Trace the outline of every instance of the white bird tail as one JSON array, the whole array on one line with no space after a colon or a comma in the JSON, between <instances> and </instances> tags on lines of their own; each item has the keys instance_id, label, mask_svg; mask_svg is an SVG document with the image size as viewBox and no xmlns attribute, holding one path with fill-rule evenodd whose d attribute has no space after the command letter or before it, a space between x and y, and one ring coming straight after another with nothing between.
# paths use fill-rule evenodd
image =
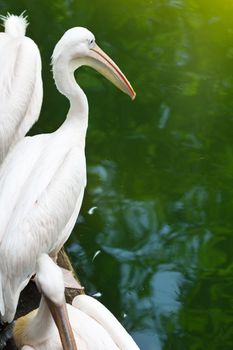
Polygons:
<instances>
[{"instance_id":1,"label":"white bird tail","mask_svg":"<svg viewBox=\"0 0 233 350\"><path fill-rule=\"evenodd\" d=\"M12 15L8 13L6 16L0 16L0 20L4 21L3 22L3 25L5 29L5 33L9 34L11 36L16 38L25 36L26 32L26 29L28 25L27 16L24 16L24 11L20 16Z\"/></svg>"}]
</instances>

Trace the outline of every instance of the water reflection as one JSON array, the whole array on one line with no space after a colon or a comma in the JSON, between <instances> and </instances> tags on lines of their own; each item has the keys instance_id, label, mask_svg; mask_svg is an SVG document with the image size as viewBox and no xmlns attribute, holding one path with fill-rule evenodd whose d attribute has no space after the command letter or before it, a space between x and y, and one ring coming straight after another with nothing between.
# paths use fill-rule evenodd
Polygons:
<instances>
[{"instance_id":1,"label":"water reflection","mask_svg":"<svg viewBox=\"0 0 233 350\"><path fill-rule=\"evenodd\" d=\"M120 191L117 179L119 175L117 165L110 161L104 161L98 165L90 167L91 184L89 188L89 194L93 201L92 205L97 208L92 215L93 222L86 216L85 230L93 235L95 231L95 242L98 253L96 259L92 260L92 271L89 275L90 279L96 282L88 287L93 293L96 289L101 292L102 300L109 302L115 297L120 300L121 320L143 348L154 349L163 349L178 348L192 342L198 347L201 343L199 340L200 334L205 333L212 323L208 320L216 308L213 303L223 303L219 299L219 277L216 273L222 265L222 273L228 265L228 254L224 252L226 239L229 233L228 229L218 231L216 225L210 220L211 216L209 209L222 204L221 192L209 189L205 184L187 181L182 184L187 188L185 192L172 189L169 193L169 198L164 195L153 199L135 200L126 196L124 189ZM110 277L114 293L109 286L104 286L102 281ZM119 313L119 304L110 305L115 313ZM219 320L215 319L218 324L223 321L223 314L218 314ZM223 301L229 303L229 294L227 293ZM95 226L95 215L99 225ZM106 275L101 277L103 269ZM211 300L213 294L215 301Z\"/></svg>"}]
</instances>

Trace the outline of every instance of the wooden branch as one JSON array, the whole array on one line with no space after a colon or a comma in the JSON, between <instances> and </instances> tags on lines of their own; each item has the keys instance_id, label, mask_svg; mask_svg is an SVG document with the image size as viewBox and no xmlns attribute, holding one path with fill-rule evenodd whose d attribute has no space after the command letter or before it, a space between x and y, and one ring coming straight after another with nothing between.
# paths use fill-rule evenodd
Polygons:
<instances>
[{"instance_id":1,"label":"wooden branch","mask_svg":"<svg viewBox=\"0 0 233 350\"><path fill-rule=\"evenodd\" d=\"M79 280L75 272L68 256L64 248L62 248L58 255L57 263L62 269L63 267L63 272L65 284L65 290L66 302L71 303L75 296L82 294L85 294L84 289L81 285Z\"/></svg>"}]
</instances>

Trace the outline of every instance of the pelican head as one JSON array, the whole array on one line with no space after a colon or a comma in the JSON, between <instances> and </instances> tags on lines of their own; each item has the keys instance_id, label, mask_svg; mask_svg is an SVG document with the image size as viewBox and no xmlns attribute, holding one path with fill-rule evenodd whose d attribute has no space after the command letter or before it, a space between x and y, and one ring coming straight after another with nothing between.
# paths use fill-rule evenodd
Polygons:
<instances>
[{"instance_id":1,"label":"pelican head","mask_svg":"<svg viewBox=\"0 0 233 350\"><path fill-rule=\"evenodd\" d=\"M43 293L44 296L56 305L61 305L64 301L64 288L63 275L61 269L57 265L52 262L50 257L46 254L42 254L37 261L36 270L37 271L35 280L38 290ZM56 286L56 288L53 287Z\"/></svg>"},{"instance_id":2,"label":"pelican head","mask_svg":"<svg viewBox=\"0 0 233 350\"><path fill-rule=\"evenodd\" d=\"M60 60L67 60L69 63L70 70L74 70L83 65L91 67L95 69L109 80L117 87L133 99L135 98L136 94L128 80L119 68L111 59L96 43L94 35L90 31L85 28L81 27L76 27L66 31L55 47L52 58L53 65Z\"/></svg>"}]
</instances>

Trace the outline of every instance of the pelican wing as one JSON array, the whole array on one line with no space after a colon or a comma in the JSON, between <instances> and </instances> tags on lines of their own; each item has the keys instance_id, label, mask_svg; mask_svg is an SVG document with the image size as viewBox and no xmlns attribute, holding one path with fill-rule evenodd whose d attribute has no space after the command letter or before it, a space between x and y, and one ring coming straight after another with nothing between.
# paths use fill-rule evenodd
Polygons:
<instances>
[{"instance_id":1,"label":"pelican wing","mask_svg":"<svg viewBox=\"0 0 233 350\"><path fill-rule=\"evenodd\" d=\"M80 349L84 349L86 350L90 349L101 350L106 350L110 349L113 350L128 349L127 347L123 348L118 347L118 346L112 338L110 334L107 332L105 328L94 319L84 312L71 306L72 305L67 304L69 318L74 334L77 345Z\"/></svg>"},{"instance_id":2,"label":"pelican wing","mask_svg":"<svg viewBox=\"0 0 233 350\"><path fill-rule=\"evenodd\" d=\"M88 315L91 319L96 321L100 325L101 325L106 332L109 336L120 349L135 350L139 350L139 348L136 344L132 338L125 329L110 311L102 304L95 299L89 296L85 295L80 295L75 297L72 303L74 307Z\"/></svg>"},{"instance_id":3,"label":"pelican wing","mask_svg":"<svg viewBox=\"0 0 233 350\"><path fill-rule=\"evenodd\" d=\"M83 149L77 147L69 148L65 139L54 133L25 138L15 146L6 159L0 171L0 213L1 211L0 222L1 231L0 238L0 268L2 292L2 302L0 299L0 310L5 320L9 321L13 318L19 294L35 271L36 258L42 253L54 254L65 242L72 230L79 212L86 182L85 159Z\"/></svg>"},{"instance_id":4,"label":"pelican wing","mask_svg":"<svg viewBox=\"0 0 233 350\"><path fill-rule=\"evenodd\" d=\"M39 117L42 101L42 92L41 61L40 54L37 45L29 38L24 35L26 30L27 23L23 17L10 15L4 19L5 33L0 33L0 65L1 69L0 80L0 163L4 158L9 150L17 141L23 137Z\"/></svg>"}]
</instances>

